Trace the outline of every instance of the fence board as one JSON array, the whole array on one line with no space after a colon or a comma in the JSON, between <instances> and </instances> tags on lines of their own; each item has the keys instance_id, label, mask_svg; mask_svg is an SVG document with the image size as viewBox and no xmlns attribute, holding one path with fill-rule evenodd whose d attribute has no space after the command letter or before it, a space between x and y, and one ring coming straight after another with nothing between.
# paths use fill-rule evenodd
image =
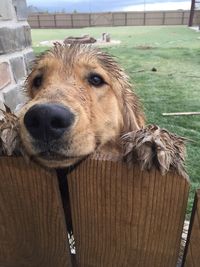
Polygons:
<instances>
[{"instance_id":1,"label":"fence board","mask_svg":"<svg viewBox=\"0 0 200 267\"><path fill-rule=\"evenodd\" d=\"M200 190L198 190L196 194L195 200L193 208L192 217L191 223L189 231L189 235L188 239L185 265L183 266L188 267L199 267L200 265Z\"/></svg>"},{"instance_id":2,"label":"fence board","mask_svg":"<svg viewBox=\"0 0 200 267\"><path fill-rule=\"evenodd\" d=\"M165 176L161 176L159 172L155 170L148 172L141 172L137 166L129 168L123 163L115 163L107 161L102 161L88 160L83 163L68 176L69 189L72 208L72 216L76 246L76 259L78 266L107 267L113 266L120 267L128 267L132 266L137 267L171 267L176 266L178 257L182 230L185 214L189 186L187 181L173 172L169 173Z\"/></svg>"},{"instance_id":3,"label":"fence board","mask_svg":"<svg viewBox=\"0 0 200 267\"><path fill-rule=\"evenodd\" d=\"M35 164L26 165L22 158L0 158L0 267L66 267L71 266L69 252L66 229L62 205L59 192L56 174L45 171Z\"/></svg>"}]
</instances>

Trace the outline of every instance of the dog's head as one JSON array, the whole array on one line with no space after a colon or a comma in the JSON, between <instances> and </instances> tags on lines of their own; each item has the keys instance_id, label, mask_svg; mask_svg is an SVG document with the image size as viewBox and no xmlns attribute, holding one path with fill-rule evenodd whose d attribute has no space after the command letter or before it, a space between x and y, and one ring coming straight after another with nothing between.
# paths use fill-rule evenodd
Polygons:
<instances>
[{"instance_id":1,"label":"dog's head","mask_svg":"<svg viewBox=\"0 0 200 267\"><path fill-rule=\"evenodd\" d=\"M98 49L80 45L64 46L56 44L53 48L37 60L31 73L27 78L26 89L31 98L30 102L24 107L20 114L20 133L21 139L26 150L30 155L42 164L49 167L63 167L71 165L97 150L110 143L116 142L123 133L138 129L143 123L143 115L140 109L137 98L131 90L126 76L113 58Z\"/></svg>"}]
</instances>

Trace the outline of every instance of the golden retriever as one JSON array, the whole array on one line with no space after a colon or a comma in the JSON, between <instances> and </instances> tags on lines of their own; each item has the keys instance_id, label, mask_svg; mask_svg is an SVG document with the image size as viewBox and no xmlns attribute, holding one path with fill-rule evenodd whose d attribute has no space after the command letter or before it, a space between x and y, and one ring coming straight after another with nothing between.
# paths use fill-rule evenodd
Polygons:
<instances>
[{"instance_id":1,"label":"golden retriever","mask_svg":"<svg viewBox=\"0 0 200 267\"><path fill-rule=\"evenodd\" d=\"M124 148L121 141L122 136L125 136L127 160L131 160L136 153L142 164L151 167L155 158L158 166L165 170L178 163L182 169L183 149L183 140L155 126L144 128L145 121L143 112L139 101L132 88L124 71L110 55L94 47L82 45L75 45L67 46L56 43L52 49L41 56L36 61L32 71L27 79L26 89L32 100L24 107L19 116L20 134L23 145L30 156L38 162L45 166L54 168L71 166L90 155L97 155L101 158L107 158L118 159L124 155Z\"/></svg>"}]
</instances>

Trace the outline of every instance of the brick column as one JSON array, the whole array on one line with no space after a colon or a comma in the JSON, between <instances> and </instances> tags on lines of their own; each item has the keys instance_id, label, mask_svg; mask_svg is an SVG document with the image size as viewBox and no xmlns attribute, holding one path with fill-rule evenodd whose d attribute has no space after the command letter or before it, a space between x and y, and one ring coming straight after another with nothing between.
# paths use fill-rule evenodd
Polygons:
<instances>
[{"instance_id":1,"label":"brick column","mask_svg":"<svg viewBox=\"0 0 200 267\"><path fill-rule=\"evenodd\" d=\"M4 103L14 111L18 104L25 102L26 98L23 89L23 83L26 76L30 70L31 61L33 61L34 57L33 51L31 47L31 36L30 27L27 22L27 11L26 0L1 0L0 9L0 108L2 108Z\"/></svg>"}]
</instances>

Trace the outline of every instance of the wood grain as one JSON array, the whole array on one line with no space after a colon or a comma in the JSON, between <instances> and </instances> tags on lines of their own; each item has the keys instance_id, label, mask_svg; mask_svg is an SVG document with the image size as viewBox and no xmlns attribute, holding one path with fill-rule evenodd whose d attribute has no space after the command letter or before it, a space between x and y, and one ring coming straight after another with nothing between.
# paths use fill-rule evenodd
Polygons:
<instances>
[{"instance_id":1,"label":"wood grain","mask_svg":"<svg viewBox=\"0 0 200 267\"><path fill-rule=\"evenodd\" d=\"M71 266L68 243L63 211L56 174L48 172L33 163L28 165L24 162L22 158L0 158L0 267L66 267Z\"/></svg>"},{"instance_id":2,"label":"wood grain","mask_svg":"<svg viewBox=\"0 0 200 267\"><path fill-rule=\"evenodd\" d=\"M185 258L186 256L185 263L184 267L199 267L200 265L200 191L199 189L196 193L193 209L192 214L192 216L190 224L189 232L188 236L186 253Z\"/></svg>"},{"instance_id":3,"label":"wood grain","mask_svg":"<svg viewBox=\"0 0 200 267\"><path fill-rule=\"evenodd\" d=\"M184 220L189 186L187 181L173 172L168 173L166 176L162 176L158 171L143 172L136 166L129 168L123 163L115 163L107 161L87 160L68 176L70 198L72 205L72 215L77 254L76 259L78 267L109 267L113 266L118 267L175 267L177 262L180 244L182 228Z\"/></svg>"}]
</instances>

